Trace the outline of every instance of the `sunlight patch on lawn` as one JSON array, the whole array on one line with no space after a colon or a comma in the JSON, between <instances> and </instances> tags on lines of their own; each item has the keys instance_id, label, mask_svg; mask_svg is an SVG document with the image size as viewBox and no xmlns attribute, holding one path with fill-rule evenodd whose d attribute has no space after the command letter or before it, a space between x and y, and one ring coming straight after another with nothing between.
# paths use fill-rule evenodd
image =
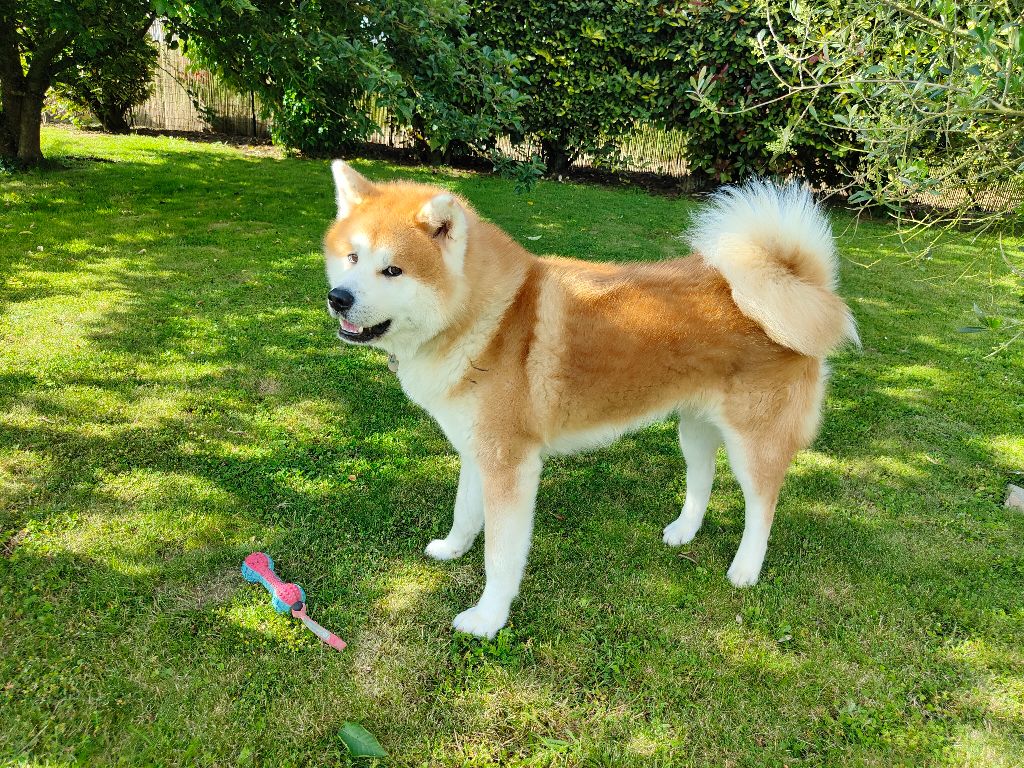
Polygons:
<instances>
[{"instance_id":1,"label":"sunlight patch on lawn","mask_svg":"<svg viewBox=\"0 0 1024 768\"><path fill-rule=\"evenodd\" d=\"M1024 762L1024 751L1021 747L1019 735L1010 729L995 729L992 723L987 722L978 727L959 727L954 736L954 742L950 750L950 759L945 764L959 768L1019 768Z\"/></svg>"},{"instance_id":2,"label":"sunlight patch on lawn","mask_svg":"<svg viewBox=\"0 0 1024 768\"><path fill-rule=\"evenodd\" d=\"M975 680L975 684L961 693L963 699L985 715L1015 724L1019 728L1024 728L1024 679L1019 674L1024 668L1024 654L1019 647L998 646L981 637L973 637L945 650L943 654L946 659L960 665L965 665L973 671L971 677Z\"/></svg>"},{"instance_id":3,"label":"sunlight patch on lawn","mask_svg":"<svg viewBox=\"0 0 1024 768\"><path fill-rule=\"evenodd\" d=\"M338 480L332 476L310 476L300 469L282 469L274 473L273 477L276 485L290 490L301 496L312 498L326 498L329 493L337 488Z\"/></svg>"},{"instance_id":4,"label":"sunlight patch on lawn","mask_svg":"<svg viewBox=\"0 0 1024 768\"><path fill-rule=\"evenodd\" d=\"M655 722L648 724L640 725L629 737L625 745L626 750L633 755L644 758L653 758L670 750L669 746L677 740L677 736L668 724L661 722Z\"/></svg>"},{"instance_id":5,"label":"sunlight patch on lawn","mask_svg":"<svg viewBox=\"0 0 1024 768\"><path fill-rule=\"evenodd\" d=\"M166 505L172 505L178 508L186 508L202 505L210 505L216 508L222 508L233 504L233 497L213 481L191 474L143 469L138 469L116 475L105 472L97 473L101 481L96 493L104 494L113 499L146 509L157 509Z\"/></svg>"},{"instance_id":6,"label":"sunlight patch on lawn","mask_svg":"<svg viewBox=\"0 0 1024 768\"><path fill-rule=\"evenodd\" d=\"M77 295L75 306L69 305L65 296L59 295L27 300L19 304L17 311L5 312L5 329L0 337L9 338L7 352L0 352L0 361L15 360L22 366L40 368L65 368L67 356L72 353L77 357L89 354L95 347L91 334L94 327L101 326L108 315L119 307L126 295L122 290L84 291Z\"/></svg>"},{"instance_id":7,"label":"sunlight patch on lawn","mask_svg":"<svg viewBox=\"0 0 1024 768\"><path fill-rule=\"evenodd\" d=\"M431 568L423 562L418 564L405 563L391 570L384 578L384 596L377 602L380 608L393 616L411 611L428 595L437 591L448 579L448 575L439 570Z\"/></svg>"},{"instance_id":8,"label":"sunlight patch on lawn","mask_svg":"<svg viewBox=\"0 0 1024 768\"><path fill-rule=\"evenodd\" d=\"M151 231L137 228L132 228L131 232L113 232L106 236L115 243L122 245L127 245L133 247L142 247L158 241L157 235ZM117 210L111 210L109 215L120 215L121 211ZM163 239L167 236L161 236L159 239Z\"/></svg>"},{"instance_id":9,"label":"sunlight patch on lawn","mask_svg":"<svg viewBox=\"0 0 1024 768\"><path fill-rule=\"evenodd\" d=\"M97 471L97 485L92 491L89 511L81 516L76 524L52 533L47 542L48 548L104 561L116 573L132 576L153 575L166 568L169 561L183 556L216 552L227 546L240 546L258 533L267 533L234 514L235 498L212 481L190 474L139 469L121 473Z\"/></svg>"},{"instance_id":10,"label":"sunlight patch on lawn","mask_svg":"<svg viewBox=\"0 0 1024 768\"><path fill-rule=\"evenodd\" d=\"M53 460L39 452L16 447L0 449L0 553L11 557L28 533L22 528L26 518L38 504L39 496L53 470Z\"/></svg>"},{"instance_id":11,"label":"sunlight patch on lawn","mask_svg":"<svg viewBox=\"0 0 1024 768\"><path fill-rule=\"evenodd\" d=\"M974 438L989 451L991 455L1001 457L1001 463L1015 468L1020 473L1010 480L1019 485L1024 485L1024 427L1017 434L998 434L984 439Z\"/></svg>"},{"instance_id":12,"label":"sunlight patch on lawn","mask_svg":"<svg viewBox=\"0 0 1024 768\"><path fill-rule=\"evenodd\" d=\"M76 255L85 255L94 253L102 248L89 240L82 238L72 238L63 241L60 245L61 250L69 254Z\"/></svg>"},{"instance_id":13,"label":"sunlight patch on lawn","mask_svg":"<svg viewBox=\"0 0 1024 768\"><path fill-rule=\"evenodd\" d=\"M907 365L891 366L879 377L884 380L895 383L908 380L916 384L928 384L932 386L940 386L949 387L955 385L955 381L948 372L927 364L911 364Z\"/></svg>"},{"instance_id":14,"label":"sunlight patch on lawn","mask_svg":"<svg viewBox=\"0 0 1024 768\"><path fill-rule=\"evenodd\" d=\"M237 604L215 608L214 613L221 619L255 636L242 641L246 648L265 645L268 641L274 645L282 644L291 648L299 648L305 643L308 637L312 637L300 622L285 614L279 613L271 607L270 597L264 588L258 585L249 585L251 594L246 594L246 598L256 600L255 604L247 600L246 604ZM239 572L238 580L243 581Z\"/></svg>"},{"instance_id":15,"label":"sunlight patch on lawn","mask_svg":"<svg viewBox=\"0 0 1024 768\"><path fill-rule=\"evenodd\" d=\"M928 474L920 464L916 466L906 459L901 459L894 456L876 456L869 464L884 477L897 478L908 480L914 479L921 481L927 479Z\"/></svg>"},{"instance_id":16,"label":"sunlight patch on lawn","mask_svg":"<svg viewBox=\"0 0 1024 768\"><path fill-rule=\"evenodd\" d=\"M12 408L10 423L29 428L45 425L50 429L83 437L110 439L130 434L134 430L154 430L168 421L180 416L183 405L182 392L163 390L156 394L139 387L130 397L116 390L95 386L77 386L69 385L59 389L39 391Z\"/></svg>"},{"instance_id":17,"label":"sunlight patch on lawn","mask_svg":"<svg viewBox=\"0 0 1024 768\"><path fill-rule=\"evenodd\" d=\"M151 382L169 385L189 386L204 379L213 379L222 375L226 369L227 365L191 357L171 349L162 349L157 353L158 362L141 359L132 360L134 369L139 377Z\"/></svg>"},{"instance_id":18,"label":"sunlight patch on lawn","mask_svg":"<svg viewBox=\"0 0 1024 768\"><path fill-rule=\"evenodd\" d=\"M865 458L857 458L846 456L836 456L809 449L801 451L788 471L789 477L812 477L823 472L866 480L877 480L885 478L893 478L923 480L927 478L928 467L936 464L936 460L925 452L909 453L903 448L899 451L886 451L880 447ZM895 457L897 453L901 454L900 458Z\"/></svg>"},{"instance_id":19,"label":"sunlight patch on lawn","mask_svg":"<svg viewBox=\"0 0 1024 768\"><path fill-rule=\"evenodd\" d=\"M305 398L283 403L273 410L273 422L296 439L304 441L327 437L333 434L339 421L344 419L350 408L344 401L322 398Z\"/></svg>"},{"instance_id":20,"label":"sunlight patch on lawn","mask_svg":"<svg viewBox=\"0 0 1024 768\"><path fill-rule=\"evenodd\" d=\"M122 575L137 576L155 575L166 569L169 561L186 555L217 552L220 548L248 541L257 532L255 528L240 525L240 521L232 515L183 509L147 509L146 501L128 509L120 505L100 502L92 507L98 511L82 515L76 525L47 538L48 551L76 554L106 563L111 570Z\"/></svg>"},{"instance_id":21,"label":"sunlight patch on lawn","mask_svg":"<svg viewBox=\"0 0 1024 768\"><path fill-rule=\"evenodd\" d=\"M763 628L737 623L735 626L727 626L714 632L718 648L724 662L732 667L757 670L759 675L767 675L783 679L796 673L801 663L800 658L787 650L786 644L778 642L783 634L766 632Z\"/></svg>"}]
</instances>

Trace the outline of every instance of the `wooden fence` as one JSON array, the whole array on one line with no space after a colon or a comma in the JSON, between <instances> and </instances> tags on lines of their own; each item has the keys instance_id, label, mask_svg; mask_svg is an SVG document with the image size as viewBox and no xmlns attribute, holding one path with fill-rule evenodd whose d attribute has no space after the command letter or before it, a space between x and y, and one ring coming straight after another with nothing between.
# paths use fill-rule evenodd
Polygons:
<instances>
[{"instance_id":1,"label":"wooden fence","mask_svg":"<svg viewBox=\"0 0 1024 768\"><path fill-rule=\"evenodd\" d=\"M191 67L187 59L178 51L160 45L152 95L146 102L132 111L131 122L134 127L164 130L207 132L211 131L233 135L269 138L269 123L259 117L259 103L251 93L239 93L221 83L208 71Z\"/></svg>"}]
</instances>

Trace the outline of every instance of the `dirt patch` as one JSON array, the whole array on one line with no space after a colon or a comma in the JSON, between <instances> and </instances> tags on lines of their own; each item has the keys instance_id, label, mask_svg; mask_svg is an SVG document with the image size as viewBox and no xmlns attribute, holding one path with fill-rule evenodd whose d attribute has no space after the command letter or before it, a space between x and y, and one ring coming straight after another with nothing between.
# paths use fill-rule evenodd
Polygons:
<instances>
[{"instance_id":1,"label":"dirt patch","mask_svg":"<svg viewBox=\"0 0 1024 768\"><path fill-rule=\"evenodd\" d=\"M211 607L228 603L238 588L245 584L238 569L232 568L215 574L197 583L188 585L174 584L166 584L157 588L157 595L166 599L177 608L189 610L205 610Z\"/></svg>"},{"instance_id":2,"label":"dirt patch","mask_svg":"<svg viewBox=\"0 0 1024 768\"><path fill-rule=\"evenodd\" d=\"M257 381L256 389L260 396L271 396L279 394L281 390L281 386L278 380L272 377L263 377Z\"/></svg>"},{"instance_id":3,"label":"dirt patch","mask_svg":"<svg viewBox=\"0 0 1024 768\"><path fill-rule=\"evenodd\" d=\"M28 535L27 529L22 529L12 533L8 536L4 537L0 534L4 542L0 545L0 557L9 558L13 555L15 550Z\"/></svg>"}]
</instances>

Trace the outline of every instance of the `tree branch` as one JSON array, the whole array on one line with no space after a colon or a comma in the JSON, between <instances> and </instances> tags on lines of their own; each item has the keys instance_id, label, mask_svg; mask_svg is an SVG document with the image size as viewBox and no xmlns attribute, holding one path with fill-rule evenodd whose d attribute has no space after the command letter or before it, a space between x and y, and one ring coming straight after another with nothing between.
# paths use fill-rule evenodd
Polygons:
<instances>
[{"instance_id":1,"label":"tree branch","mask_svg":"<svg viewBox=\"0 0 1024 768\"><path fill-rule=\"evenodd\" d=\"M49 85L49 81L54 73L67 65L67 61L54 68L54 61L73 39L72 33L68 32L55 34L45 39L33 53L28 73L25 75L26 85L31 89L39 90Z\"/></svg>"}]
</instances>

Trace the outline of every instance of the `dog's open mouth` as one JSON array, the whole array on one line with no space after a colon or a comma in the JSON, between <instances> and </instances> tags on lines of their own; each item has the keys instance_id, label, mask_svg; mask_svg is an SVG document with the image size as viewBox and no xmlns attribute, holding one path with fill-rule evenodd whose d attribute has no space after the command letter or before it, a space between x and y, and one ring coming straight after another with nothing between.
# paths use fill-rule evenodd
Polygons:
<instances>
[{"instance_id":1,"label":"dog's open mouth","mask_svg":"<svg viewBox=\"0 0 1024 768\"><path fill-rule=\"evenodd\" d=\"M364 327L353 324L342 318L338 332L338 337L345 341L357 343L367 343L383 335L389 328L391 321L387 320L370 327Z\"/></svg>"}]
</instances>

